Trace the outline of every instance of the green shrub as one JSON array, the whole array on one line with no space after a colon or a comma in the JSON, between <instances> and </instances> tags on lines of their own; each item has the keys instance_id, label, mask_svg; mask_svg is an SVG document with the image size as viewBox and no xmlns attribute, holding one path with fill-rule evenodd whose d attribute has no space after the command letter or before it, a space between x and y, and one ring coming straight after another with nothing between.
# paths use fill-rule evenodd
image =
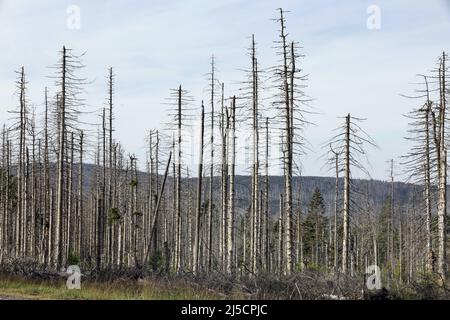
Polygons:
<instances>
[{"instance_id":1,"label":"green shrub","mask_svg":"<svg viewBox=\"0 0 450 320\"><path fill-rule=\"evenodd\" d=\"M132 179L130 182L130 186L133 187L137 187L138 183L137 180Z\"/></svg>"},{"instance_id":2,"label":"green shrub","mask_svg":"<svg viewBox=\"0 0 450 320\"><path fill-rule=\"evenodd\" d=\"M162 253L160 250L156 250L151 256L149 262L149 269L150 267L152 271L158 271L162 269L164 265L164 261Z\"/></svg>"},{"instance_id":3,"label":"green shrub","mask_svg":"<svg viewBox=\"0 0 450 320\"><path fill-rule=\"evenodd\" d=\"M112 225L119 221L121 217L117 208L110 208L109 211L108 218L108 222L111 226Z\"/></svg>"},{"instance_id":4,"label":"green shrub","mask_svg":"<svg viewBox=\"0 0 450 320\"><path fill-rule=\"evenodd\" d=\"M67 260L67 264L70 265L78 265L80 261L80 259L78 255L74 252L70 251L68 254Z\"/></svg>"}]
</instances>

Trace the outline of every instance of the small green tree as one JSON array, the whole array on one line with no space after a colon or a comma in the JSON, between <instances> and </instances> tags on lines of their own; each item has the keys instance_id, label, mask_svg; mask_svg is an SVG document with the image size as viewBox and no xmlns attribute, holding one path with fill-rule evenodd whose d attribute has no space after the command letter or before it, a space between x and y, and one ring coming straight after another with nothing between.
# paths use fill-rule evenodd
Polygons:
<instances>
[{"instance_id":1,"label":"small green tree","mask_svg":"<svg viewBox=\"0 0 450 320\"><path fill-rule=\"evenodd\" d=\"M80 263L80 259L76 252L70 251L68 254L67 260L67 264L70 265L78 265Z\"/></svg>"},{"instance_id":2,"label":"small green tree","mask_svg":"<svg viewBox=\"0 0 450 320\"><path fill-rule=\"evenodd\" d=\"M113 225L119 221L121 217L117 208L110 208L109 211L108 219L109 225Z\"/></svg>"},{"instance_id":3,"label":"small green tree","mask_svg":"<svg viewBox=\"0 0 450 320\"><path fill-rule=\"evenodd\" d=\"M161 250L156 250L151 256L149 263L149 271L157 272L161 271L164 265L164 259Z\"/></svg>"},{"instance_id":4,"label":"small green tree","mask_svg":"<svg viewBox=\"0 0 450 320\"><path fill-rule=\"evenodd\" d=\"M325 208L323 196L318 188L316 188L309 202L307 215L303 224L303 230L304 234L303 236L304 242L305 262L306 266L317 268L324 262L321 253L323 250L324 240L322 234L326 225Z\"/></svg>"}]
</instances>

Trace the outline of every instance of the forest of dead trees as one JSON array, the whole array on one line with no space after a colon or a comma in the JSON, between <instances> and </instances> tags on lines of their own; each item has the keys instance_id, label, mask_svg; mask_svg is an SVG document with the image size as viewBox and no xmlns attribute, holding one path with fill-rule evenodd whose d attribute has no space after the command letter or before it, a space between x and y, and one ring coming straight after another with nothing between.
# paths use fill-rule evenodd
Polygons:
<instances>
[{"instance_id":1,"label":"forest of dead trees","mask_svg":"<svg viewBox=\"0 0 450 320\"><path fill-rule=\"evenodd\" d=\"M284 10L279 9L274 21L280 35L274 42L279 64L265 68L258 58L256 35L251 36L248 53L248 68L244 69L241 90L225 97L225 84L218 79L215 60L212 56L207 82L208 96L195 101L183 85L171 90L167 102L169 119L164 129L151 129L146 135L147 155L144 160L126 152L114 135L115 75L113 68L108 69L106 105L99 111L100 123L94 130L80 120L84 108L83 90L89 83L79 75L83 58L63 46L53 70L54 88L43 88L43 104L34 108L28 99L26 70L22 67L17 70L17 106L10 109L11 121L2 126L0 148L0 264L34 262L48 270L57 270L70 264L79 264L82 270L122 270L134 268L150 272L207 274L217 272L239 277L252 277L266 272L282 277L306 270L361 276L369 265L379 265L387 280L410 281L420 274L431 273L445 280L447 272L447 147L450 140L446 130L449 124L446 106L449 97L447 55L442 52L430 74L422 76L414 95L407 96L413 107L407 116L411 122L406 138L411 142L411 151L401 159L389 161L392 191L382 204L373 204L370 187L355 186L351 173L358 171L368 173L365 168L368 149L377 146L363 129L363 120L349 114L339 118L340 124L320 147L327 165L335 178L333 201L327 204L318 188L308 200L302 195L301 158L310 148L304 137L312 111L307 93L307 75L302 68L303 55L297 42L290 39ZM247 194L236 194L236 155L239 150L239 142L245 135L249 136L251 158L247 168L251 178ZM187 163L184 129L189 126L198 126L198 167L190 168ZM275 166L282 167L284 186L278 197L279 205L275 211L269 204L269 169ZM397 204L394 176L403 171L414 186L406 205ZM279 157L272 157L270 151L274 146L280 150Z\"/></svg>"}]
</instances>

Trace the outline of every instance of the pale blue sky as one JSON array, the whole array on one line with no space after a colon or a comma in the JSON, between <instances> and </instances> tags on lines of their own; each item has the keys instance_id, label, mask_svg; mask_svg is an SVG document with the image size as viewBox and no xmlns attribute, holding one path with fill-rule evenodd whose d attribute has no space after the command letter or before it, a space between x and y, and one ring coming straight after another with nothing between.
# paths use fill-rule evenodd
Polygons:
<instances>
[{"instance_id":1,"label":"pale blue sky","mask_svg":"<svg viewBox=\"0 0 450 320\"><path fill-rule=\"evenodd\" d=\"M318 159L321 152L318 145L326 140L337 123L336 117L351 113L368 119L363 125L380 146L379 150L371 150L372 176L381 179L386 177L386 160L406 153L408 148L403 138L406 134L407 120L401 116L414 107L414 102L401 97L400 93L410 94L414 88L415 74L429 71L443 50L450 51L450 1L442 0L419 1L415 0L281 1L256 0L194 1L60 1L53 0L31 1L0 0L0 38L3 44L0 54L0 124L10 116L5 112L16 104L14 93L15 70L24 65L28 75L30 101L39 107L43 100L43 89L47 84L52 90L51 70L47 68L57 60L57 52L64 44L80 53L87 51L84 61L87 67L82 74L94 82L86 88L86 98L91 110L102 106L106 92L105 78L108 66L113 66L117 75L116 100L116 136L130 152L144 156L144 136L147 129L160 127L167 119L166 106L162 104L170 89L181 84L192 92L197 101L207 98L204 90L207 84L204 74L208 72L210 55L214 54L217 58L218 78L226 84L227 95L233 94L244 75L238 70L249 65L246 53L250 35L254 32L259 46L259 61L264 68L275 63L272 41L277 37L277 27L271 19L277 16L276 8L281 6L290 12L287 17L287 25L291 39L301 43L305 57L301 63L306 73L310 74L307 93L315 99L312 105L318 114L310 117L318 126L308 128L305 134L315 149L303 159L305 175L327 175ZM381 30L368 30L366 26L367 7L374 4L381 8ZM71 30L66 27L68 5L78 5L81 10L81 30Z\"/></svg>"}]
</instances>

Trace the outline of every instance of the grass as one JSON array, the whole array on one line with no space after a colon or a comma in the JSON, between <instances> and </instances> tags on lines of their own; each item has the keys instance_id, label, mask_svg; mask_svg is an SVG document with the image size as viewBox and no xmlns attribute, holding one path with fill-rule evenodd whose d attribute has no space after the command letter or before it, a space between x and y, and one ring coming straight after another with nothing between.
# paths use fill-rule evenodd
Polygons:
<instances>
[{"instance_id":1,"label":"grass","mask_svg":"<svg viewBox=\"0 0 450 320\"><path fill-rule=\"evenodd\" d=\"M138 282L131 280L116 280L112 282L95 282L87 280L82 281L82 286L80 290L70 290L66 288L65 279L62 278L61 281L38 280L26 279L18 276L0 275L0 296L11 297L21 299L54 300L131 300L173 300L196 299L220 299L218 295L201 288L197 288L190 284L185 282L176 282L168 283L167 281L155 279L149 279Z\"/></svg>"}]
</instances>

